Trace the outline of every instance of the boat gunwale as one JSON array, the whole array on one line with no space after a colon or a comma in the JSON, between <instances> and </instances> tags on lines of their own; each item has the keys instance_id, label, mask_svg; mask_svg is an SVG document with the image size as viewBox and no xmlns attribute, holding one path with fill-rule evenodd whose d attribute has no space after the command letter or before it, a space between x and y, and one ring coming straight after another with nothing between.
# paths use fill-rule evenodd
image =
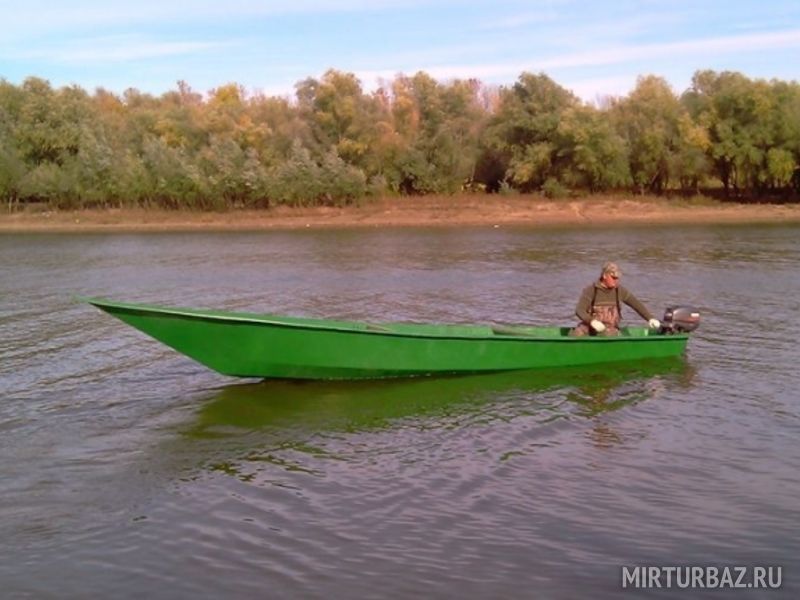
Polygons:
<instances>
[{"instance_id":1,"label":"boat gunwale","mask_svg":"<svg viewBox=\"0 0 800 600\"><path fill-rule=\"evenodd\" d=\"M102 310L107 308L159 315L175 316L208 321L223 321L235 323L263 325L294 329L334 332L419 339L487 341L520 341L605 343L620 342L657 342L688 339L689 334L683 333L664 335L610 336L556 336L530 335L522 332L505 334L492 331L492 325L485 325L491 333L487 335L471 335L405 332L393 331L386 326L394 323L378 324L366 322L351 322L353 327L338 325L332 320L330 325L310 322L290 322L272 319L267 315L240 313L226 314L222 311L159 306L155 305L117 302L89 297L79 297L79 301L88 303ZM456 324L416 323L411 325L434 326L461 326ZM288 317L302 321L305 317ZM362 325L363 329L356 327Z\"/></svg>"}]
</instances>

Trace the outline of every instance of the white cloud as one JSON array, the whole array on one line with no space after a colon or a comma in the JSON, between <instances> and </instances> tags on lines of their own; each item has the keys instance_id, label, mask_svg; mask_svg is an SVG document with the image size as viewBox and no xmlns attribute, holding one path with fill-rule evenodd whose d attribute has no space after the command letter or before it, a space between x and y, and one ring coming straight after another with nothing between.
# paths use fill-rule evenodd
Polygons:
<instances>
[{"instance_id":1,"label":"white cloud","mask_svg":"<svg viewBox=\"0 0 800 600\"><path fill-rule=\"evenodd\" d=\"M558 55L521 62L454 63L450 64L420 62L418 66L401 68L398 61L398 68L354 70L356 74L368 90L380 79L391 80L400 72L410 75L421 70L439 80L476 78L486 83L515 81L522 72L560 72L556 80L585 100L594 101L603 96L618 96L627 94L635 85L637 77L650 71L640 71L641 61L680 56L696 56L706 58L712 55L751 53L758 51L800 48L800 29L775 32L737 35L663 43L616 46L593 51ZM625 72L595 77L578 75L581 69L611 66L623 66ZM703 67L700 61L687 70ZM576 72L574 76L568 74L572 71Z\"/></svg>"},{"instance_id":2,"label":"white cloud","mask_svg":"<svg viewBox=\"0 0 800 600\"><path fill-rule=\"evenodd\" d=\"M558 55L521 62L450 64L421 64L412 71L422 70L437 78L467 78L471 77L493 79L517 75L525 71L537 71L573 68L578 68L637 63L645 59L672 58L678 55L694 55L706 57L711 54L737 53L771 49L800 48L800 29L780 32L738 35L726 37L651 44L626 45L577 53ZM384 77L399 70L384 69L372 71L359 71L364 78Z\"/></svg>"},{"instance_id":3,"label":"white cloud","mask_svg":"<svg viewBox=\"0 0 800 600\"><path fill-rule=\"evenodd\" d=\"M756 50L777 49L800 47L800 29L786 31L739 35L684 41L621 46L553 57L536 62L536 67L542 69L596 66L630 62L656 58L671 58L677 55L689 55L706 56L710 54L749 52Z\"/></svg>"},{"instance_id":4,"label":"white cloud","mask_svg":"<svg viewBox=\"0 0 800 600\"><path fill-rule=\"evenodd\" d=\"M24 3L0 0L0 12L3 16L4 38L11 35L19 36L21 32L41 34L56 31L67 32L76 28L87 29L104 26L162 25L166 23L194 24L199 23L214 23L260 17L293 14L323 14L374 11L396 8L407 8L425 4L424 0L293 0L289 2L259 2L251 0L193 0L139 0L135 2L109 2L105 0L82 0L60 3L43 0L29 0Z\"/></svg>"},{"instance_id":5,"label":"white cloud","mask_svg":"<svg viewBox=\"0 0 800 600\"><path fill-rule=\"evenodd\" d=\"M636 75L623 75L621 76L616 76L597 78L580 79L572 81L560 81L559 84L573 92L575 95L587 102L596 103L606 97L618 97L627 95L635 86L636 82Z\"/></svg>"},{"instance_id":6,"label":"white cloud","mask_svg":"<svg viewBox=\"0 0 800 600\"><path fill-rule=\"evenodd\" d=\"M3 52L6 56L10 54L16 59L33 59L44 60L52 63L73 64L120 62L185 55L192 55L236 44L229 42L177 41L159 41L136 35L123 35L92 38L86 38L57 45L45 45L15 52Z\"/></svg>"},{"instance_id":7,"label":"white cloud","mask_svg":"<svg viewBox=\"0 0 800 600\"><path fill-rule=\"evenodd\" d=\"M208 81L234 80L251 87L262 85L266 93L292 93L293 83L331 68L356 73L367 90L380 79L391 80L398 74L423 71L440 80L476 78L488 84L510 84L523 72L545 72L582 97L628 93L637 76L655 71L675 79L700 68L736 68L760 62L752 76L779 76L791 71L800 47L800 26L797 19L772 10L764 22L786 29L752 31L732 28L732 23L752 22L753 9L728 11L716 21L713 9L697 8L687 0L666 6L657 2L608 3L605 8L572 0L497 0L493 3L450 0L224 0L140 0L134 3L87 0L0 2L4 31L0 44L0 77L20 78L31 73L49 78L106 81L116 75L129 79L129 85L152 85L156 67L171 76ZM373 13L361 21L373 29L362 35L356 30L334 36L335 32L366 12ZM110 73L113 64L120 64L119 73ZM327 18L336 13L346 14L343 19ZM288 21L276 18L282 15L293 15Z\"/></svg>"},{"instance_id":8,"label":"white cloud","mask_svg":"<svg viewBox=\"0 0 800 600\"><path fill-rule=\"evenodd\" d=\"M491 30L496 29L513 29L545 23L551 23L556 21L560 18L556 12L552 10L547 12L535 12L518 14L499 19L491 20L481 25L479 29Z\"/></svg>"}]
</instances>

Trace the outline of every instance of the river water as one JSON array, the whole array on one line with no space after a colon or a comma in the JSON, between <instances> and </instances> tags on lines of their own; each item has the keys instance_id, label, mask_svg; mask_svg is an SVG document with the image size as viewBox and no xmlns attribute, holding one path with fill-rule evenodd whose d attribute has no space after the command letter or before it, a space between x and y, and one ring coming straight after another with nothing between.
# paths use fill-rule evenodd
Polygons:
<instances>
[{"instance_id":1,"label":"river water","mask_svg":"<svg viewBox=\"0 0 800 600\"><path fill-rule=\"evenodd\" d=\"M622 566L781 566L782 586L767 597L798 597L800 588L800 401L795 320L800 312L800 227L762 226L537 230L521 228L368 229L241 233L4 235L0 237L0 591L3 598L488 598L665 597L665 590L622 590ZM231 379L215 374L85 304L75 296L346 319L481 323L570 324L577 295L608 258L620 262L626 284L659 315L669 303L699 306L704 320L683 359L585 369L363 383L289 383ZM722 596L763 597L764 590L740 589ZM681 597L703 594L697 590L680 590Z\"/></svg>"}]
</instances>

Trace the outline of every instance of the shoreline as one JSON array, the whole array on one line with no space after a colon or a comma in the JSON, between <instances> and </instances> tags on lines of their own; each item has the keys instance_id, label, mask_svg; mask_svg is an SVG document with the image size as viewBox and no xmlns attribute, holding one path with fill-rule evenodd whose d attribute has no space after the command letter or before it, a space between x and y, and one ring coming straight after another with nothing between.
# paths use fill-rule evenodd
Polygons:
<instances>
[{"instance_id":1,"label":"shoreline","mask_svg":"<svg viewBox=\"0 0 800 600\"><path fill-rule=\"evenodd\" d=\"M72 211L48 210L26 210L0 213L0 233L161 232L202 231L254 231L313 228L464 226L586 227L591 226L645 226L687 224L757 224L800 223L800 204L743 204L702 199L669 199L646 197L614 197L604 196L557 200L528 196L505 197L481 195L472 196L395 198L367 201L360 205L341 207L279 207L268 209L234 209L223 212L212 212L154 209L88 209Z\"/></svg>"}]
</instances>

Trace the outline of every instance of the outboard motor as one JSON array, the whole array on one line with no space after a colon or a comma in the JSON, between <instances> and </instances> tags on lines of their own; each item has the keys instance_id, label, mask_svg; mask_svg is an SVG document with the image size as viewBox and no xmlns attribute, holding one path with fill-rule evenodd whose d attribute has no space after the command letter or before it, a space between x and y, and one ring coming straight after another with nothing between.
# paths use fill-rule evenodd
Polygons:
<instances>
[{"instance_id":1,"label":"outboard motor","mask_svg":"<svg viewBox=\"0 0 800 600\"><path fill-rule=\"evenodd\" d=\"M692 332L699 326L700 320L700 314L698 310L692 307L686 306L667 307L663 318L660 332L664 334L685 333Z\"/></svg>"}]
</instances>

